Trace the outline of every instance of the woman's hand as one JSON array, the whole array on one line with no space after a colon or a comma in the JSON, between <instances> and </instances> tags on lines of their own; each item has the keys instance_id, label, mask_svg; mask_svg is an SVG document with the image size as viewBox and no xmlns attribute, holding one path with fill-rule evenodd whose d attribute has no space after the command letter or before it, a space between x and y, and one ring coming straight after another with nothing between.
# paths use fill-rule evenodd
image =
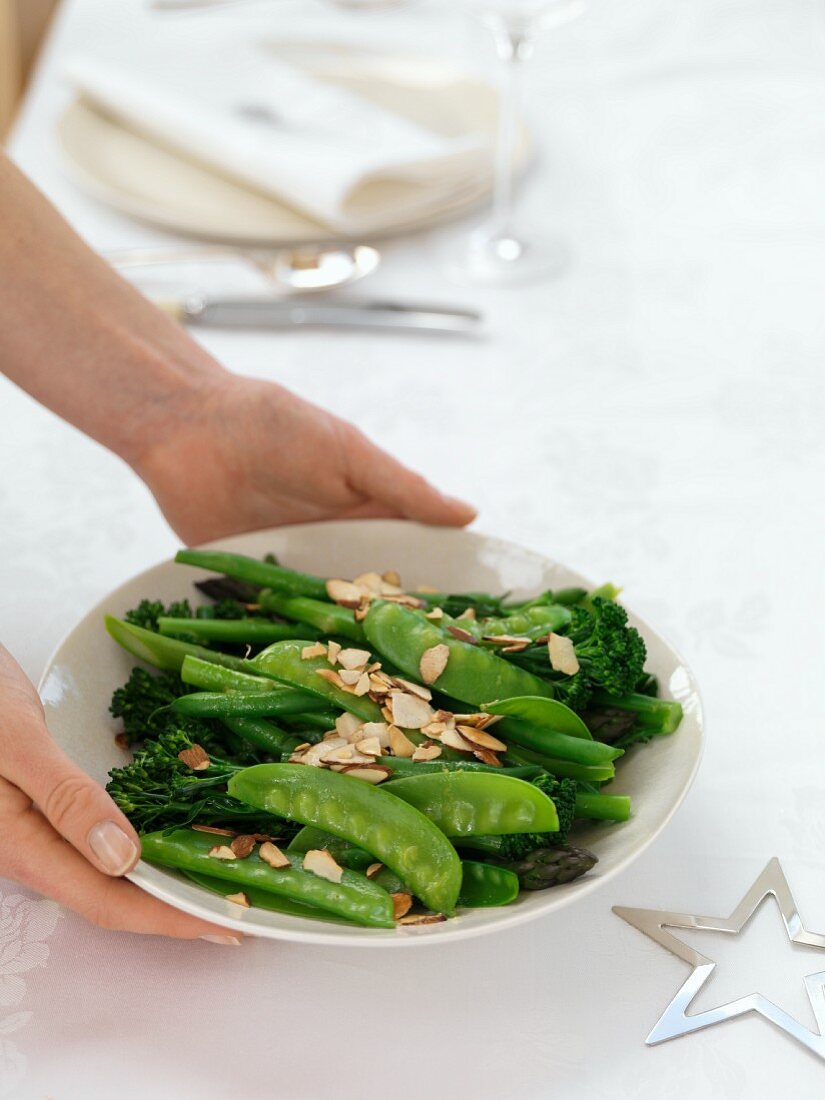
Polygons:
<instances>
[{"instance_id":1,"label":"woman's hand","mask_svg":"<svg viewBox=\"0 0 825 1100\"><path fill-rule=\"evenodd\" d=\"M148 485L171 526L182 539L193 544L244 531L308 521L362 517L400 517L436 525L465 525L476 515L469 505L443 494L369 441L358 429L272 383L257 381L224 372L206 379L203 388L182 394L170 430L131 463Z\"/></svg>"},{"instance_id":2,"label":"woman's hand","mask_svg":"<svg viewBox=\"0 0 825 1100\"><path fill-rule=\"evenodd\" d=\"M106 793L62 753L51 739L45 725L43 708L33 687L9 653L0 646L0 876L13 879L61 903L103 928L233 944L241 943L238 935L169 907L121 877L134 866L139 854L139 840L134 830Z\"/></svg>"}]
</instances>

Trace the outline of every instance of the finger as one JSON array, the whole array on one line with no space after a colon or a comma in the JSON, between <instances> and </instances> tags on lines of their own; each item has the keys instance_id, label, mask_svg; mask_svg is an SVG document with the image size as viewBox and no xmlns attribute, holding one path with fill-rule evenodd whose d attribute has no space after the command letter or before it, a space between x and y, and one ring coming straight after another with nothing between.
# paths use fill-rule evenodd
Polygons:
<instances>
[{"instance_id":1,"label":"finger","mask_svg":"<svg viewBox=\"0 0 825 1100\"><path fill-rule=\"evenodd\" d=\"M443 494L423 478L359 435L352 442L349 457L349 482L352 488L365 497L369 503L388 508L403 517L432 525L463 526L475 519L476 510L468 503Z\"/></svg>"},{"instance_id":2,"label":"finger","mask_svg":"<svg viewBox=\"0 0 825 1100\"><path fill-rule=\"evenodd\" d=\"M206 938L213 942L237 945L242 941L240 934L180 911L151 896L129 881L108 877L95 869L65 840L57 835L42 815L30 807L21 811L17 806L14 817L3 831L3 873L70 908L91 922L106 929L167 936L182 939ZM9 796L2 792L11 786L0 779L0 795L6 803Z\"/></svg>"}]
</instances>

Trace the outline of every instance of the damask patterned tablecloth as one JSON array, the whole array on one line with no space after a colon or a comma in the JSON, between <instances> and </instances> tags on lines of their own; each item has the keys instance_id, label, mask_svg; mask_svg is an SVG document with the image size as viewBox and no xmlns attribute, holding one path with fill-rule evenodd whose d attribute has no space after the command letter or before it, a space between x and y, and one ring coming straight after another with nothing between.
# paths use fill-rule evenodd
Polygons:
<instances>
[{"instance_id":1,"label":"damask patterned tablecloth","mask_svg":"<svg viewBox=\"0 0 825 1100\"><path fill-rule=\"evenodd\" d=\"M809 928L825 931L825 728L821 706L825 447L825 6L818 0L593 0L590 15L540 44L528 83L528 107L542 159L524 187L524 218L535 229L561 229L575 246L575 266L562 281L501 292L454 287L441 274L444 253L461 247L469 222L391 243L380 278L382 293L475 303L488 315L488 336L478 342L343 334L203 334L208 348L236 371L277 380L345 416L434 480L478 503L479 528L532 546L593 576L623 582L628 602L682 649L703 687L709 736L704 761L692 794L665 834L618 880L548 919L443 949L374 953L249 941L238 950L102 932L10 882L0 882L0 1097L70 1100L93 1097L306 1100L471 1095L477 1100L680 1096L724 1098L822 1094L824 1066L761 1020L752 1017L650 1050L642 1040L685 975L685 966L610 914L612 903L727 915L770 856L781 856ZM131 574L170 554L176 543L145 490L121 463L5 383L0 383L0 633L35 679L55 643L91 603ZM65 174L50 135L68 94L59 77L64 61L82 48L113 60L129 51L129 27L149 17L139 0L68 0L11 144L11 151L92 244L104 250L166 239L81 195ZM480 66L490 63L489 49L452 8L430 2L367 18L285 0L212 15L217 34L234 27L450 50Z\"/></svg>"}]
</instances>

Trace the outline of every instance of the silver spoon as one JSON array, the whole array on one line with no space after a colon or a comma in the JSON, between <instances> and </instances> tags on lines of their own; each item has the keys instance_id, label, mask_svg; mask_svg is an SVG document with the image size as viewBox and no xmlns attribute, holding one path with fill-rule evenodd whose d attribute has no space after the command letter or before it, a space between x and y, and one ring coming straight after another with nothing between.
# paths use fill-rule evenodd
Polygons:
<instances>
[{"instance_id":1,"label":"silver spoon","mask_svg":"<svg viewBox=\"0 0 825 1100\"><path fill-rule=\"evenodd\" d=\"M253 267L278 289L287 292L307 292L328 290L360 280L376 270L381 260L380 253L373 247L359 244L313 245L308 244L271 251L229 248L222 246L164 246L127 249L106 253L105 257L114 267L127 268L193 262L218 262L241 261Z\"/></svg>"}]
</instances>

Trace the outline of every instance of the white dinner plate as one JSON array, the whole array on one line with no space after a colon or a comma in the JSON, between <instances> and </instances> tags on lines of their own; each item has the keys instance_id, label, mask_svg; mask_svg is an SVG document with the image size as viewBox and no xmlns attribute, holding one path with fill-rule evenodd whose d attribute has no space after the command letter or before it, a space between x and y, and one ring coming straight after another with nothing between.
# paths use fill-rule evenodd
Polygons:
<instances>
[{"instance_id":1,"label":"white dinner plate","mask_svg":"<svg viewBox=\"0 0 825 1100\"><path fill-rule=\"evenodd\" d=\"M666 826L689 789L699 764L703 735L701 704L693 675L678 654L653 629L630 613L648 646L648 668L659 677L662 695L680 700L686 713L678 731L627 751L609 791L632 796L633 817L625 824L590 823L575 830L574 842L593 850L600 859L594 870L579 880L544 891L522 893L514 903L502 908L465 910L453 919L433 925L383 930L321 922L252 908L245 909L193 884L178 873L139 862L129 877L150 893L187 912L243 932L278 939L346 946L396 947L453 940L507 928L551 913L593 892L635 859ZM479 590L525 596L550 588L591 584L577 573L541 555L505 541L469 531L432 528L396 521L375 520L303 525L246 534L213 545L259 557L273 551L286 566L323 575L349 578L368 570L397 569L407 587L428 583L446 591ZM40 686L49 727L58 744L94 778L104 784L110 768L124 765L130 756L114 742L117 725L107 711L113 690L125 681L136 661L116 645L103 628L103 613L120 616L146 596L167 602L185 596L193 602L204 602L192 584L204 571L166 561L127 581L102 601L61 642L47 664Z\"/></svg>"},{"instance_id":2,"label":"white dinner plate","mask_svg":"<svg viewBox=\"0 0 825 1100\"><path fill-rule=\"evenodd\" d=\"M251 244L329 241L333 235L330 229L271 197L223 177L130 130L81 97L74 97L57 121L56 135L67 166L75 181L96 198L135 218L181 233L214 240ZM389 53L342 43L280 41L267 44L276 56L317 79L341 86L446 137L458 137L482 133L494 140L499 96L493 87L451 61L413 54ZM482 173L464 192L406 222L369 237L394 235L453 218L479 204L491 192L491 175ZM523 168L529 156L529 137L522 124L518 163Z\"/></svg>"}]
</instances>

